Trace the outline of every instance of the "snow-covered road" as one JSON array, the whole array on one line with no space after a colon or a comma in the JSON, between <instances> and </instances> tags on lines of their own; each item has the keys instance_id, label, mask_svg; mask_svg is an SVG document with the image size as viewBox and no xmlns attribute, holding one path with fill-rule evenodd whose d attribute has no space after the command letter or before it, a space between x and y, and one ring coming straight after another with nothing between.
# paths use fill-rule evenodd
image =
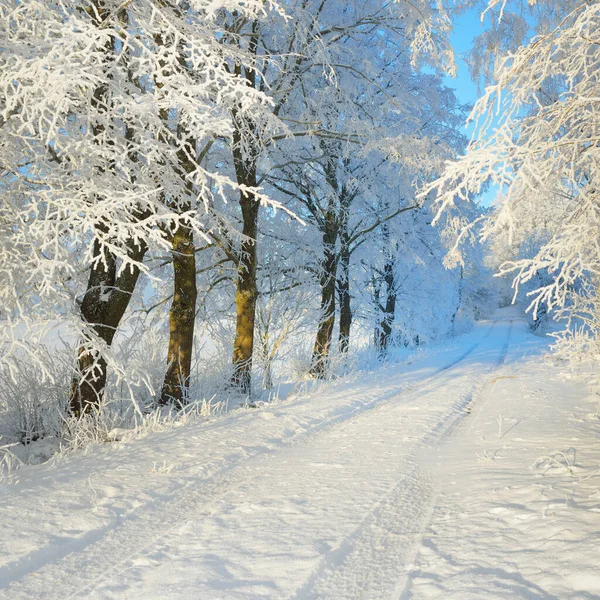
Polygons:
<instances>
[{"instance_id":1,"label":"snow-covered road","mask_svg":"<svg viewBox=\"0 0 600 600\"><path fill-rule=\"evenodd\" d=\"M409 364L391 366L319 388L316 392L257 410L242 411L207 423L197 422L45 466L22 469L18 483L0 487L0 598L188 598L192 599L309 598L600 598L599 544L600 540L600 421L595 413L597 399L540 358L545 342L528 334L523 321L508 312Z\"/></svg>"}]
</instances>

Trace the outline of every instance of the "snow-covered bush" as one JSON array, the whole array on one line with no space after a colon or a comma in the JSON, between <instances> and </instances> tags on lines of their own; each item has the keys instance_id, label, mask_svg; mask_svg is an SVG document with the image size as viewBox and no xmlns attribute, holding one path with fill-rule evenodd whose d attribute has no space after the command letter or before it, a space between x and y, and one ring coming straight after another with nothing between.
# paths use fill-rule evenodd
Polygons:
<instances>
[{"instance_id":1,"label":"snow-covered bush","mask_svg":"<svg viewBox=\"0 0 600 600\"><path fill-rule=\"evenodd\" d=\"M13 356L4 370L0 370L0 435L9 440L27 444L48 436L56 436L60 434L67 409L69 392L72 379L72 351L43 346L38 349L35 361L27 355Z\"/></svg>"}]
</instances>

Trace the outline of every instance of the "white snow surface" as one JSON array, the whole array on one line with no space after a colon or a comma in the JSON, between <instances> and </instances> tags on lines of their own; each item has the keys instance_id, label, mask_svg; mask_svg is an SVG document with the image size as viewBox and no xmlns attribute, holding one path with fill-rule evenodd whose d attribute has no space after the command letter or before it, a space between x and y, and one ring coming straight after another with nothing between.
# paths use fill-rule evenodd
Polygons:
<instances>
[{"instance_id":1,"label":"white snow surface","mask_svg":"<svg viewBox=\"0 0 600 600\"><path fill-rule=\"evenodd\" d=\"M0 487L0 598L143 598L220 599L600 598L600 426L597 397L566 369L544 359L548 342L527 333L525 321L510 309L479 325L475 330L405 364L392 365L321 386L315 392L253 410L243 410L206 422L200 420L137 440L104 445L60 461L20 469L17 481Z\"/></svg>"}]
</instances>

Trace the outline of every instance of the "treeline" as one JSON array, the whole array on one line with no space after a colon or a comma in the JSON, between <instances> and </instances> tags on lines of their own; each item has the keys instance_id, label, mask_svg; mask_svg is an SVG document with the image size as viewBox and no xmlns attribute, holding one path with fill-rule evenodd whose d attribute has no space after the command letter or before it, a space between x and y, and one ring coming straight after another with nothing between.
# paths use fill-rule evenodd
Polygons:
<instances>
[{"instance_id":1,"label":"treeline","mask_svg":"<svg viewBox=\"0 0 600 600\"><path fill-rule=\"evenodd\" d=\"M451 90L442 84L442 70L452 68L447 36L449 26L432 3L339 2L330 0L216 2L204 0L81 0L71 2L2 0L1 6L0 143L2 150L2 195L0 215L1 297L7 317L4 365L25 353L34 361L42 333L36 338L36 323L64 318L76 311L80 338L69 404L71 414L78 416L101 404L111 368L117 368L112 345L134 298L145 299L149 283L160 278L163 297L156 304L169 306L169 336L164 379L155 401L182 407L188 399L196 323L214 306L214 315L235 313L230 386L249 396L256 353L269 365L264 385L272 385L271 364L284 338L294 335L293 323L311 319L314 341L309 373L325 378L332 350L348 353L357 317L369 326L373 343L383 356L395 337L408 345L451 330L461 310L475 311L481 300L484 274L479 248L474 248L459 270L445 271L442 259L453 240L431 225L431 198L417 195L422 186L440 175L444 162L465 146L459 130L466 114ZM25 323L27 334L14 334Z\"/></svg>"}]
</instances>

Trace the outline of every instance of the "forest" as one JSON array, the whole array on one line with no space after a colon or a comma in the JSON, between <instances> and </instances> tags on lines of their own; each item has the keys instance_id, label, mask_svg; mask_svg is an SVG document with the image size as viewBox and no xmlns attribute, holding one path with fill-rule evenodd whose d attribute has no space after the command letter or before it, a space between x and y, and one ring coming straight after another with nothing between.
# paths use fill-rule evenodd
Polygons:
<instances>
[{"instance_id":1,"label":"forest","mask_svg":"<svg viewBox=\"0 0 600 600\"><path fill-rule=\"evenodd\" d=\"M448 6L435 2L236 1L182 0L3 0L0 5L2 45L0 84L1 203L0 208L1 335L0 398L5 432L25 443L48 435L61 436L84 417L133 424L151 412L254 402L272 396L281 382L334 378L368 356L385 360L390 347L416 348L469 329L472 323L517 297L527 299L534 328L550 313L570 322L557 343L566 353L596 353L598 269L596 172L598 163L598 4L553 0ZM446 79L457 69L450 37L456 13L478 10L485 25L465 60L483 92L474 107L461 104ZM485 189L496 190L491 207L477 200ZM467 116L476 124L469 141L463 126Z\"/></svg>"},{"instance_id":2,"label":"forest","mask_svg":"<svg viewBox=\"0 0 600 600\"><path fill-rule=\"evenodd\" d=\"M551 0L445 5L437 2L292 0L282 2L185 0L3 0L0 5L2 46L0 85L1 202L0 213L1 332L0 403L6 432L25 443L49 435L61 436L85 416L134 423L155 410L207 407L211 402L248 403L273 396L279 382L335 377L368 355L384 360L391 347L415 348L469 329L472 323L515 298L529 298L532 325L537 328L549 312L570 322L557 343L568 352L594 354L597 328L598 208L595 178L598 161L598 6L594 3ZM454 16L466 10L479 11L485 27L465 59L483 94L473 108L460 103L446 76L456 74L456 59L450 37ZM485 189L496 191L492 207L477 200ZM470 141L463 126L468 116L475 125Z\"/></svg>"},{"instance_id":3,"label":"forest","mask_svg":"<svg viewBox=\"0 0 600 600\"><path fill-rule=\"evenodd\" d=\"M599 598L600 377L600 3L588 0L0 0L0 598L195 598L225 600L436 598Z\"/></svg>"}]
</instances>

